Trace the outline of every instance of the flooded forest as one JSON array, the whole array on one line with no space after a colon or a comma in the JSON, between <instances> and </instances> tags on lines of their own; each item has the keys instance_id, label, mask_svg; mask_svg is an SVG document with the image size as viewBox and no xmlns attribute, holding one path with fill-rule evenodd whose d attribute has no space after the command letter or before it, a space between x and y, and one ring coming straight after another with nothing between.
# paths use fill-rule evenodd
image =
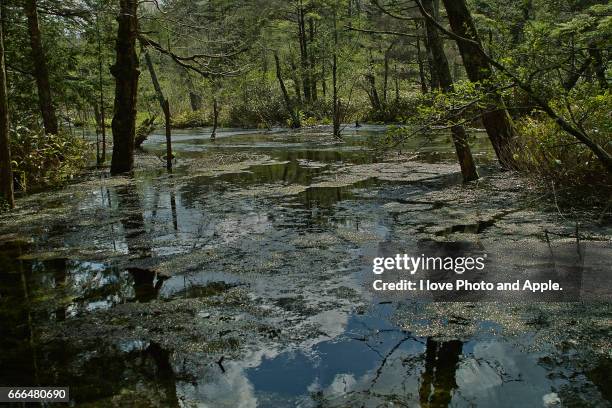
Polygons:
<instances>
[{"instance_id":1,"label":"flooded forest","mask_svg":"<svg viewBox=\"0 0 612 408\"><path fill-rule=\"evenodd\" d=\"M612 407L612 4L601 0L0 0L0 406L280 408L371 407ZM64 401L32 397L18 391L43 387L68 387Z\"/></svg>"}]
</instances>

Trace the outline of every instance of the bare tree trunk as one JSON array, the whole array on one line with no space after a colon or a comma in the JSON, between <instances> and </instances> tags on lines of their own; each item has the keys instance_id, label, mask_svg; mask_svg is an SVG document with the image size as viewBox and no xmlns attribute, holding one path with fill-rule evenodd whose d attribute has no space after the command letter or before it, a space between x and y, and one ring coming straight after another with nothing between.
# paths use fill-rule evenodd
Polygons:
<instances>
[{"instance_id":1,"label":"bare tree trunk","mask_svg":"<svg viewBox=\"0 0 612 408\"><path fill-rule=\"evenodd\" d=\"M149 54L145 48L144 53L145 60L159 103L164 115L165 123L166 147L166 161L167 169L171 171L173 155L171 144L171 115L168 101L164 96L163 92L160 85Z\"/></svg>"},{"instance_id":2,"label":"bare tree trunk","mask_svg":"<svg viewBox=\"0 0 612 408\"><path fill-rule=\"evenodd\" d=\"M11 164L11 159L9 135L9 123L8 98L6 78L5 57L3 31L0 26L0 193L2 197L8 204L10 208L14 208L15 204L14 200L13 183L13 178ZM3 21L4 17L2 7L0 7L0 21Z\"/></svg>"},{"instance_id":3,"label":"bare tree trunk","mask_svg":"<svg viewBox=\"0 0 612 408\"><path fill-rule=\"evenodd\" d=\"M58 134L58 122L52 100L49 77L42 41L37 10L36 0L24 0L24 10L27 17L28 30L29 34L32 53L32 59L37 86L39 103L39 107L42 115L44 128L47 134Z\"/></svg>"},{"instance_id":4,"label":"bare tree trunk","mask_svg":"<svg viewBox=\"0 0 612 408\"><path fill-rule=\"evenodd\" d=\"M275 51L274 56L276 68L276 74L278 82L285 102L286 108L290 116L292 122L291 127L295 128L299 128L301 125L299 117L294 107L290 97L288 93L282 77L282 73L279 59L278 55Z\"/></svg>"},{"instance_id":5,"label":"bare tree trunk","mask_svg":"<svg viewBox=\"0 0 612 408\"><path fill-rule=\"evenodd\" d=\"M432 91L440 88L439 82L435 68L435 64L429 43L427 41L427 36L425 36L425 50L427 57L427 62L429 69L430 79L429 84ZM424 62L421 56L420 36L417 36L417 59L419 66L419 72L421 80L421 88L423 93L427 93L427 87L425 79L424 70ZM420 28L417 24L417 30Z\"/></svg>"},{"instance_id":6,"label":"bare tree trunk","mask_svg":"<svg viewBox=\"0 0 612 408\"><path fill-rule=\"evenodd\" d=\"M433 59L433 67L441 87L444 92L451 92L453 89L453 82L447 58L444 52L444 48L443 41L436 28L430 21L426 20L426 25L427 43ZM469 145L464 127L460 125L455 125L451 127L452 137L464 182L468 182L479 178ZM433 0L421 0L424 8L431 17L437 15L434 9L434 5Z\"/></svg>"},{"instance_id":7,"label":"bare tree trunk","mask_svg":"<svg viewBox=\"0 0 612 408\"><path fill-rule=\"evenodd\" d=\"M136 40L138 28L138 20L137 16L138 0L120 0L120 9L118 17L118 31L116 43L116 63L112 66L111 71L116 80L114 107L114 116L112 121L113 139L113 153L111 165L111 174L118 174L132 171L134 160L136 108L139 72L139 64L136 52Z\"/></svg>"},{"instance_id":8,"label":"bare tree trunk","mask_svg":"<svg viewBox=\"0 0 612 408\"><path fill-rule=\"evenodd\" d=\"M470 12L464 0L443 0L448 16L452 31L457 35L475 42L457 41L458 45L468 77L473 82L485 82L492 77L491 65L481 51L480 40ZM482 111L482 120L494 149L502 167L509 169L516 168L513 154L515 139L515 129L500 94L492 90L487 104Z\"/></svg>"}]
</instances>

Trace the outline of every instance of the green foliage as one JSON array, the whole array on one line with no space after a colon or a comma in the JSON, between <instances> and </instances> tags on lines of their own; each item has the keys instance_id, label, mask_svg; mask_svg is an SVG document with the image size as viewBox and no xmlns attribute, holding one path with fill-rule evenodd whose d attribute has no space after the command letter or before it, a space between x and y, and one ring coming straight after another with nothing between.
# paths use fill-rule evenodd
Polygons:
<instances>
[{"instance_id":1,"label":"green foliage","mask_svg":"<svg viewBox=\"0 0 612 408\"><path fill-rule=\"evenodd\" d=\"M429 105L424 96L418 93L414 93L402 98L394 99L382 104L381 110L368 110L364 118L365 121L377 123L406 123L419 112L420 109Z\"/></svg>"},{"instance_id":2,"label":"green foliage","mask_svg":"<svg viewBox=\"0 0 612 408\"><path fill-rule=\"evenodd\" d=\"M20 189L26 191L35 187L41 187L58 185L70 179L86 165L91 155L91 146L82 139L63 132L56 135L45 135L42 131L32 130L24 126L17 126L10 131L11 150L13 170Z\"/></svg>"},{"instance_id":3,"label":"green foliage","mask_svg":"<svg viewBox=\"0 0 612 408\"><path fill-rule=\"evenodd\" d=\"M212 120L206 119L206 113L202 111L195 111L190 110L172 115L171 120L171 124L173 128L180 129L200 127L208 126L212 124Z\"/></svg>"},{"instance_id":4,"label":"green foliage","mask_svg":"<svg viewBox=\"0 0 612 408\"><path fill-rule=\"evenodd\" d=\"M560 129L556 123L546 116L541 115L533 117L525 117L516 123L520 134L519 147L515 154L515 159L522 170L540 179L548 185L551 181L557 185L581 187L589 184L610 186L612 182L610 175L588 148ZM610 133L595 133L593 139L603 146L607 145L607 151L612 152Z\"/></svg>"},{"instance_id":5,"label":"green foliage","mask_svg":"<svg viewBox=\"0 0 612 408\"><path fill-rule=\"evenodd\" d=\"M285 107L280 91L277 88L275 82L256 78L256 73L249 73L239 81L240 85L239 91L233 98L231 105L226 109L227 113L226 122L233 126L244 127L251 127L254 123L257 127L264 128L286 124L290 119Z\"/></svg>"}]
</instances>

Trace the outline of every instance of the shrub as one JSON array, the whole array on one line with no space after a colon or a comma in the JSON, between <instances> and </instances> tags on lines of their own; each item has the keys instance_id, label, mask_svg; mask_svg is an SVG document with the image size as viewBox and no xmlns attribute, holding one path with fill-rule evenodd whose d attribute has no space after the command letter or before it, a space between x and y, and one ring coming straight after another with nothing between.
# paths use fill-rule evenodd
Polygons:
<instances>
[{"instance_id":1,"label":"shrub","mask_svg":"<svg viewBox=\"0 0 612 408\"><path fill-rule=\"evenodd\" d=\"M182 129L189 128L202 127L211 125L211 121L206 119L206 114L202 111L188 111L175 114L171 117L171 126L176 129Z\"/></svg>"},{"instance_id":2,"label":"shrub","mask_svg":"<svg viewBox=\"0 0 612 408\"><path fill-rule=\"evenodd\" d=\"M56 135L45 135L41 130L33 130L23 126L17 126L11 129L10 137L12 162L14 174L18 184L18 188L25 191L33 187L39 187L60 184L71 178L88 163L91 152L91 146L83 139L61 132Z\"/></svg>"},{"instance_id":3,"label":"shrub","mask_svg":"<svg viewBox=\"0 0 612 408\"><path fill-rule=\"evenodd\" d=\"M542 116L532 116L523 118L516 122L519 137L518 148L515 154L515 158L520 169L549 183L553 181L556 185L573 186L579 186L589 184L604 185L610 183L610 175L590 149L570 135L560 129L552 119ZM592 131L589 135L598 143L611 152L610 139L610 132Z\"/></svg>"},{"instance_id":4,"label":"shrub","mask_svg":"<svg viewBox=\"0 0 612 408\"><path fill-rule=\"evenodd\" d=\"M241 91L239 95L234 95L232 101L228 104L227 108L222 110L225 114L225 119L230 126L268 128L277 125L285 125L290 118L287 112L282 96L277 88L276 82L264 81L257 80L253 82L245 79L241 82Z\"/></svg>"},{"instance_id":5,"label":"shrub","mask_svg":"<svg viewBox=\"0 0 612 408\"><path fill-rule=\"evenodd\" d=\"M368 111L365 120L369 122L380 123L404 123L408 122L410 118L414 117L418 112L420 107L425 106L430 106L432 102L427 99L429 95L425 96L421 94L415 93L402 98L390 100L377 111L372 109Z\"/></svg>"}]
</instances>

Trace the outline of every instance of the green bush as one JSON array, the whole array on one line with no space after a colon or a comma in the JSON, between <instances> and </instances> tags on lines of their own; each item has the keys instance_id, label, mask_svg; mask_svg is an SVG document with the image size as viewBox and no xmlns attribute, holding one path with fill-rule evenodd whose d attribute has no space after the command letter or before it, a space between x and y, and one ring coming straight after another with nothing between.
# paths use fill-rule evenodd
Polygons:
<instances>
[{"instance_id":1,"label":"green bush","mask_svg":"<svg viewBox=\"0 0 612 408\"><path fill-rule=\"evenodd\" d=\"M200 127L211 126L211 121L206 119L206 114L202 111L187 111L185 112L181 112L176 114L171 117L171 126L176 129L180 129Z\"/></svg>"},{"instance_id":2,"label":"green bush","mask_svg":"<svg viewBox=\"0 0 612 408\"><path fill-rule=\"evenodd\" d=\"M18 188L25 191L34 187L40 187L60 184L71 178L88 163L92 150L90 145L81 138L62 132L56 135L45 135L42 131L30 129L24 126L17 126L11 130L10 136L13 171L18 184Z\"/></svg>"},{"instance_id":3,"label":"green bush","mask_svg":"<svg viewBox=\"0 0 612 408\"><path fill-rule=\"evenodd\" d=\"M520 169L548 183L553 182L557 185L568 186L579 186L588 184L603 185L610 185L610 175L590 149L562 130L552 119L542 115L521 118L516 124L519 135L518 147L514 156ZM593 131L588 133L595 141L612 153L612 146L609 132Z\"/></svg>"},{"instance_id":4,"label":"green bush","mask_svg":"<svg viewBox=\"0 0 612 408\"><path fill-rule=\"evenodd\" d=\"M365 121L376 123L404 123L416 115L421 106L430 106L432 102L427 99L428 97L421 94L415 93L402 98L389 100L387 103L382 106L380 110L375 110L371 109L366 113Z\"/></svg>"},{"instance_id":5,"label":"green bush","mask_svg":"<svg viewBox=\"0 0 612 408\"><path fill-rule=\"evenodd\" d=\"M266 128L278 125L285 125L290 118L287 112L284 101L275 81L248 81L245 79L241 84L241 94L234 97L227 107L223 106L224 120L228 125L239 127L251 127Z\"/></svg>"}]
</instances>

